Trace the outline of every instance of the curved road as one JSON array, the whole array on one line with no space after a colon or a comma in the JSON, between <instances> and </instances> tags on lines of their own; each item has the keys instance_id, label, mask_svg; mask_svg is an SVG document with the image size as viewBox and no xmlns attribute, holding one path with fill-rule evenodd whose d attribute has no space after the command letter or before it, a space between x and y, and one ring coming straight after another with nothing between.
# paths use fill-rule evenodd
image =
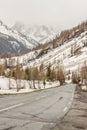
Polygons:
<instances>
[{"instance_id":1,"label":"curved road","mask_svg":"<svg viewBox=\"0 0 87 130\"><path fill-rule=\"evenodd\" d=\"M7 96L0 96L0 130L49 130L55 127L55 126L64 116L71 106L73 100L75 88L75 85L71 84L70 84L59 87L48 89L46 89L41 91L35 92L28 94L13 95Z\"/></svg>"}]
</instances>

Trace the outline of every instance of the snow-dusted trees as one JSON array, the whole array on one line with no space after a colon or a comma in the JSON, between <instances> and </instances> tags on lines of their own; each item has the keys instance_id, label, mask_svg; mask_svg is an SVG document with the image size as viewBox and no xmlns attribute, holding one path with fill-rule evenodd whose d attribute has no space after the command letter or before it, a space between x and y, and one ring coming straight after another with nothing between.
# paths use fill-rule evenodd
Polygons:
<instances>
[{"instance_id":1,"label":"snow-dusted trees","mask_svg":"<svg viewBox=\"0 0 87 130\"><path fill-rule=\"evenodd\" d=\"M65 81L65 73L63 68L64 67L58 64L59 65L55 68L52 68L50 63L49 66L47 68L46 79L49 80L53 81L57 80L60 81L61 86Z\"/></svg>"},{"instance_id":2,"label":"snow-dusted trees","mask_svg":"<svg viewBox=\"0 0 87 130\"><path fill-rule=\"evenodd\" d=\"M52 81L58 80L56 78L56 71L54 68L52 70L51 68L50 79Z\"/></svg>"},{"instance_id":3,"label":"snow-dusted trees","mask_svg":"<svg viewBox=\"0 0 87 130\"><path fill-rule=\"evenodd\" d=\"M28 67L25 69L23 69L19 63L18 59L16 65L14 68L10 68L9 74L9 78L12 77L14 77L16 81L17 90L19 90L22 86L22 81L20 80L25 80L23 81L27 80L29 84L30 89L31 88L35 88L33 89L37 88L37 85L35 84L38 84L38 88L40 88L40 82L43 83L44 88L45 87L46 81L56 81L56 80L60 81L61 86L63 84L65 80L65 76L64 72L63 67L62 68L59 64L57 68L53 67L53 66L52 64L47 65L49 66L44 66L42 63L40 66L36 67L35 66L33 67Z\"/></svg>"},{"instance_id":4,"label":"snow-dusted trees","mask_svg":"<svg viewBox=\"0 0 87 130\"><path fill-rule=\"evenodd\" d=\"M50 80L51 76L51 64L49 64L47 68L47 71L46 76L47 80Z\"/></svg>"},{"instance_id":5,"label":"snow-dusted trees","mask_svg":"<svg viewBox=\"0 0 87 130\"><path fill-rule=\"evenodd\" d=\"M17 58L17 61L16 66L14 71L16 72L12 72L15 74L16 83L17 87L17 91L18 91L21 85L21 80L22 76L21 65L19 64L19 60Z\"/></svg>"},{"instance_id":6,"label":"snow-dusted trees","mask_svg":"<svg viewBox=\"0 0 87 130\"><path fill-rule=\"evenodd\" d=\"M78 83L80 81L83 83L87 84L87 65L86 60L80 69L79 67L79 70L76 70L72 72L72 82L74 83Z\"/></svg>"},{"instance_id":7,"label":"snow-dusted trees","mask_svg":"<svg viewBox=\"0 0 87 130\"><path fill-rule=\"evenodd\" d=\"M27 80L31 80L31 68L28 68L28 66L25 70L25 79Z\"/></svg>"},{"instance_id":8,"label":"snow-dusted trees","mask_svg":"<svg viewBox=\"0 0 87 130\"><path fill-rule=\"evenodd\" d=\"M33 87L36 88L35 85L35 80L39 80L40 76L39 78L39 71L37 67L28 68L28 66L25 70L25 78L26 80L30 80L31 82L31 79L33 83Z\"/></svg>"},{"instance_id":9,"label":"snow-dusted trees","mask_svg":"<svg viewBox=\"0 0 87 130\"><path fill-rule=\"evenodd\" d=\"M61 85L65 82L65 73L63 68L64 67L58 64L56 76L57 80L61 81L60 82L60 86Z\"/></svg>"},{"instance_id":10,"label":"snow-dusted trees","mask_svg":"<svg viewBox=\"0 0 87 130\"><path fill-rule=\"evenodd\" d=\"M82 82L85 82L86 84L87 80L87 65L86 61L85 61L81 69L81 76Z\"/></svg>"},{"instance_id":11,"label":"snow-dusted trees","mask_svg":"<svg viewBox=\"0 0 87 130\"><path fill-rule=\"evenodd\" d=\"M76 71L74 72L72 72L72 82L74 83L78 83L78 78L79 80L78 75Z\"/></svg>"},{"instance_id":12,"label":"snow-dusted trees","mask_svg":"<svg viewBox=\"0 0 87 130\"><path fill-rule=\"evenodd\" d=\"M5 59L3 64L0 65L0 76L4 75L5 74L4 71L6 70L7 66L7 60Z\"/></svg>"},{"instance_id":13,"label":"snow-dusted trees","mask_svg":"<svg viewBox=\"0 0 87 130\"><path fill-rule=\"evenodd\" d=\"M4 65L0 65L0 75L1 77L4 73L4 69L5 71Z\"/></svg>"}]
</instances>

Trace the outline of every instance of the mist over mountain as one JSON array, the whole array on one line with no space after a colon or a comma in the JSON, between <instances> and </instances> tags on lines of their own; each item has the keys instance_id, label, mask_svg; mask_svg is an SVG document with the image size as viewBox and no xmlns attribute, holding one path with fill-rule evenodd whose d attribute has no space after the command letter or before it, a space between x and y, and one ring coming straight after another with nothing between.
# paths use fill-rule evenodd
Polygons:
<instances>
[{"instance_id":1,"label":"mist over mountain","mask_svg":"<svg viewBox=\"0 0 87 130\"><path fill-rule=\"evenodd\" d=\"M58 36L59 30L57 26L56 27L52 27L47 25L25 25L19 22L17 22L13 27L13 29L18 30L16 31L20 32L25 35L31 37L37 41L41 44L43 44L47 42L52 40L57 34Z\"/></svg>"}]
</instances>

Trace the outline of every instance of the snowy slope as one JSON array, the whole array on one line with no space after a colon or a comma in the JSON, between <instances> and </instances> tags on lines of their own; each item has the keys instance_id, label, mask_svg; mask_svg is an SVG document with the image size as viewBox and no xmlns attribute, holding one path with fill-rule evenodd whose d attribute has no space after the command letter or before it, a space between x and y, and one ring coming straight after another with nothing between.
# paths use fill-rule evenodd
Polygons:
<instances>
[{"instance_id":1,"label":"snowy slope","mask_svg":"<svg viewBox=\"0 0 87 130\"><path fill-rule=\"evenodd\" d=\"M50 62L51 63L52 67L56 68L58 66L58 62L59 63L65 67L63 68L67 71L70 70L72 71L80 68L87 59L87 43L85 47L84 45L87 41L87 31L86 31L82 33L81 34L81 35L68 42L66 42L62 45L59 47L53 49L49 49L48 52L39 57L37 56L44 50L31 51L31 52L21 56L17 57L13 57L11 60L13 61L13 65L16 65L17 58L18 59L20 64L22 64L25 69L28 66L34 67L35 66L40 66L43 62L44 66L44 69L46 69ZM73 47L74 51L79 49L80 53L75 54L71 53ZM12 65L12 62L11 63Z\"/></svg>"},{"instance_id":2,"label":"snowy slope","mask_svg":"<svg viewBox=\"0 0 87 130\"><path fill-rule=\"evenodd\" d=\"M30 37L28 37L10 28L1 21L0 22L0 48L4 48L3 49L3 53L10 52L11 53L24 52L29 49L35 48L39 43ZM0 53L2 53L2 50L0 49ZM10 50L12 49L12 51ZM11 49L10 48L11 46Z\"/></svg>"},{"instance_id":3,"label":"snowy slope","mask_svg":"<svg viewBox=\"0 0 87 130\"><path fill-rule=\"evenodd\" d=\"M86 31L82 33L81 32L80 36L77 37L68 42L66 42L62 45L61 46L54 49L51 49L48 51L49 52L43 55L39 58L35 60L32 61L28 64L26 65L33 66L39 66L43 63L44 64L44 68L46 68L49 64L50 62L55 69L58 64L59 63L63 64L66 71L67 70L73 70L77 69L83 65L84 61L86 61L87 59L87 31ZM76 51L80 50L80 53L74 54L70 53L72 52L72 47L74 51L78 50ZM83 45L86 44L86 46Z\"/></svg>"},{"instance_id":4,"label":"snowy slope","mask_svg":"<svg viewBox=\"0 0 87 130\"><path fill-rule=\"evenodd\" d=\"M57 67L59 63L64 66L64 68L66 71L71 70L71 71L80 68L87 59L87 28L81 29L84 31L80 31L80 34L78 29L77 31L76 29L76 33L77 35L75 36L74 37L71 33L70 36L71 38L64 41L63 44L62 44L57 41L58 43L56 44L61 44L55 48L49 48L47 52L45 52L47 50L44 50L43 48L39 50L39 49L35 51L31 51L31 52L21 56L17 57L13 57L12 59L13 65L16 65L17 58L18 59L20 64L22 64L24 68L28 66L34 67L35 66L40 66L43 62L44 68L45 70L49 64L50 62L52 66L52 67L56 68ZM43 51L44 51L44 53L42 53ZM50 44L49 47L51 46ZM78 31L78 34L77 33ZM43 55L40 55L41 54Z\"/></svg>"}]
</instances>

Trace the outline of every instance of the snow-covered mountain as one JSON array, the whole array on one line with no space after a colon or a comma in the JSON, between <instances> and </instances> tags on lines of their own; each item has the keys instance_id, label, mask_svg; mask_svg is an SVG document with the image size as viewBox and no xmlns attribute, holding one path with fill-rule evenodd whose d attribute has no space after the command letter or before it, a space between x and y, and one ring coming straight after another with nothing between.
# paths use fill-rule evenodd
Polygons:
<instances>
[{"instance_id":1,"label":"snow-covered mountain","mask_svg":"<svg viewBox=\"0 0 87 130\"><path fill-rule=\"evenodd\" d=\"M87 61L87 22L80 24L72 29L61 32L60 36L57 37L51 42L46 45L45 48L43 48L39 50L33 51L29 53L26 55L21 56L22 61L21 59L20 63L25 63L25 67L30 66L40 66L42 64L44 65L44 69L46 69L49 64L50 63L53 68L56 68L58 65L59 64L63 65L65 70L67 71L71 70L72 71L78 69L82 66L85 61ZM19 58L20 60L20 57Z\"/></svg>"},{"instance_id":2,"label":"snow-covered mountain","mask_svg":"<svg viewBox=\"0 0 87 130\"><path fill-rule=\"evenodd\" d=\"M50 63L51 65L51 67L56 69L57 66L58 68L58 64L59 64L63 65L65 70L68 71L70 70L71 71L80 69L83 64L83 63L87 61L87 22L85 22L77 26L72 29L61 32L59 36L55 37L55 39L42 46L42 48L41 48L18 57L12 57L11 62L12 65L16 65L18 58L19 64L23 65L23 68L26 68L27 66L32 67L32 66L39 67L42 63L43 65L45 70L47 68Z\"/></svg>"},{"instance_id":3,"label":"snow-covered mountain","mask_svg":"<svg viewBox=\"0 0 87 130\"><path fill-rule=\"evenodd\" d=\"M0 22L0 51L1 55L3 53L19 53L24 52L31 49L36 47L36 45L37 47L39 43L32 38L30 37L25 36L25 35L18 32L10 28L1 21Z\"/></svg>"},{"instance_id":4,"label":"snow-covered mountain","mask_svg":"<svg viewBox=\"0 0 87 130\"><path fill-rule=\"evenodd\" d=\"M31 26L33 25L29 26L25 25L21 23L17 22L13 27L13 29L17 30L18 31L27 36L31 37L40 43L43 44L49 41L50 41L57 35L59 31L57 27L54 27L42 25L35 25Z\"/></svg>"}]
</instances>

